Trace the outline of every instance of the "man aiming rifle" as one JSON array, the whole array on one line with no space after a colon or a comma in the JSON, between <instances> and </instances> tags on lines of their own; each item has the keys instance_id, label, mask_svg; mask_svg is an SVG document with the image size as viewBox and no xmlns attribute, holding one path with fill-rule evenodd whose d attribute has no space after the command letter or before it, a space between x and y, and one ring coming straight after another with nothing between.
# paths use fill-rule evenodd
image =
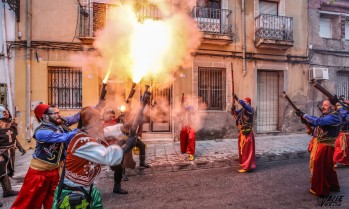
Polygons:
<instances>
[{"instance_id":1,"label":"man aiming rifle","mask_svg":"<svg viewBox=\"0 0 349 209\"><path fill-rule=\"evenodd\" d=\"M336 111L339 115L341 119L341 129L339 134L335 141L335 150L333 155L333 159L334 163L339 163L345 165L349 165L349 145L348 147L349 141L349 101L347 100L345 101L341 96L339 100L337 96L332 94L318 83L316 81L313 86L321 92L328 97L331 104L336 106Z\"/></svg>"}]
</instances>

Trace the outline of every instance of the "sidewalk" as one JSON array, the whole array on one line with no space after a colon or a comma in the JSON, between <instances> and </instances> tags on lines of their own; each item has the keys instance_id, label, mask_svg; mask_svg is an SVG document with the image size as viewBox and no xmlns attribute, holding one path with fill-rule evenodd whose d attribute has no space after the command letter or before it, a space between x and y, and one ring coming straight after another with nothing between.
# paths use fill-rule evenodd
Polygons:
<instances>
[{"instance_id":1,"label":"sidewalk","mask_svg":"<svg viewBox=\"0 0 349 209\"><path fill-rule=\"evenodd\" d=\"M205 169L232 166L238 165L234 160L238 159L237 139L225 139L217 141L213 140L196 142L196 152L194 161L188 161L187 155L180 152L179 142L160 144L153 144L146 141L147 147L146 152L147 162L152 168L145 169L136 167L136 169L131 170L127 170L127 175L138 175L151 174L163 172L170 172L185 171L197 169ZM307 147L311 137L305 134L296 134L292 135L256 137L256 151L257 165L258 167L258 162L264 162L289 159L303 158L308 157ZM30 149L25 155L21 156L17 150L16 154L15 175L13 184L20 186L28 169L33 149ZM113 171L110 170L108 166L105 166L103 170L109 178L113 176ZM138 155L134 155L134 158L138 165L139 160Z\"/></svg>"}]
</instances>

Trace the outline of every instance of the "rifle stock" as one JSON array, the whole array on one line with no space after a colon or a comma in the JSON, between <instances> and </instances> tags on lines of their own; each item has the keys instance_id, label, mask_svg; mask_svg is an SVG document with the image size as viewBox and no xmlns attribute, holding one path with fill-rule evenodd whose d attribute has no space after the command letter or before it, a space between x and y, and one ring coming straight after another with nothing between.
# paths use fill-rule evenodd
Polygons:
<instances>
[{"instance_id":1,"label":"rifle stock","mask_svg":"<svg viewBox=\"0 0 349 209\"><path fill-rule=\"evenodd\" d=\"M305 119L301 118L302 122L306 127L306 131L308 135L311 135L313 130L312 131L312 127L310 125ZM288 96L284 90L283 93L286 99L290 104L295 111L301 111L300 109L296 107L296 106Z\"/></svg>"}]
</instances>

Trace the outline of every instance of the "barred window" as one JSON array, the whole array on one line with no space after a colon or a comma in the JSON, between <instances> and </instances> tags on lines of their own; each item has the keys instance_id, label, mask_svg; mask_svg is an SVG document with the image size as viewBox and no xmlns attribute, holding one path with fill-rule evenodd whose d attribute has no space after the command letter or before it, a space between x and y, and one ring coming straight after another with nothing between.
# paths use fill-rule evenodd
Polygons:
<instances>
[{"instance_id":1,"label":"barred window","mask_svg":"<svg viewBox=\"0 0 349 209\"><path fill-rule=\"evenodd\" d=\"M82 106L82 72L80 67L49 67L48 72L48 103L51 105L57 105L58 108L69 109L80 109Z\"/></svg>"},{"instance_id":2,"label":"barred window","mask_svg":"<svg viewBox=\"0 0 349 209\"><path fill-rule=\"evenodd\" d=\"M347 71L339 71L337 74L337 78L336 87L337 91L336 92L339 97L344 97L344 99L348 100L349 98L349 72Z\"/></svg>"},{"instance_id":3,"label":"barred window","mask_svg":"<svg viewBox=\"0 0 349 209\"><path fill-rule=\"evenodd\" d=\"M0 104L2 104L6 106L8 105L7 98L7 84L4 83L0 83Z\"/></svg>"},{"instance_id":4,"label":"barred window","mask_svg":"<svg viewBox=\"0 0 349 209\"><path fill-rule=\"evenodd\" d=\"M225 69L213 68L199 68L198 71L198 95L207 106L207 110L225 110L226 82Z\"/></svg>"}]
</instances>

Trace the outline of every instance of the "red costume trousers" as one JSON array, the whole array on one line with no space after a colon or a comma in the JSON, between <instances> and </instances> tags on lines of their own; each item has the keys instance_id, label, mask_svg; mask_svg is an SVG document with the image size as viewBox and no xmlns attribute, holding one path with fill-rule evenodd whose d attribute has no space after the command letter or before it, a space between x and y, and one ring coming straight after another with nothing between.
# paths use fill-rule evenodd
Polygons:
<instances>
[{"instance_id":1,"label":"red costume trousers","mask_svg":"<svg viewBox=\"0 0 349 209\"><path fill-rule=\"evenodd\" d=\"M337 138L335 144L335 149L333 159L334 163L341 163L347 165L349 165L349 133L347 132L341 132Z\"/></svg>"},{"instance_id":2,"label":"red costume trousers","mask_svg":"<svg viewBox=\"0 0 349 209\"><path fill-rule=\"evenodd\" d=\"M180 144L181 152L193 155L195 155L195 149L196 133L194 129L189 126L183 126L180 133Z\"/></svg>"},{"instance_id":3,"label":"red costume trousers","mask_svg":"<svg viewBox=\"0 0 349 209\"><path fill-rule=\"evenodd\" d=\"M328 195L332 191L339 191L340 187L338 181L337 174L334 168L333 156L334 152L334 147L324 143L320 143L315 139L313 142L312 148L310 156L310 165L311 177L310 181L311 185L311 189L318 195Z\"/></svg>"},{"instance_id":4,"label":"red costume trousers","mask_svg":"<svg viewBox=\"0 0 349 209\"><path fill-rule=\"evenodd\" d=\"M239 163L243 170L250 170L255 168L256 166L255 147L255 141L253 132L247 135L242 134L241 130L238 137L239 161Z\"/></svg>"},{"instance_id":5,"label":"red costume trousers","mask_svg":"<svg viewBox=\"0 0 349 209\"><path fill-rule=\"evenodd\" d=\"M44 209L50 209L52 208L54 192L58 184L59 178L58 169L47 171L42 171L36 170L29 168L24 180L22 187L11 208L14 209L41 209L42 206L44 206Z\"/></svg>"}]
</instances>

